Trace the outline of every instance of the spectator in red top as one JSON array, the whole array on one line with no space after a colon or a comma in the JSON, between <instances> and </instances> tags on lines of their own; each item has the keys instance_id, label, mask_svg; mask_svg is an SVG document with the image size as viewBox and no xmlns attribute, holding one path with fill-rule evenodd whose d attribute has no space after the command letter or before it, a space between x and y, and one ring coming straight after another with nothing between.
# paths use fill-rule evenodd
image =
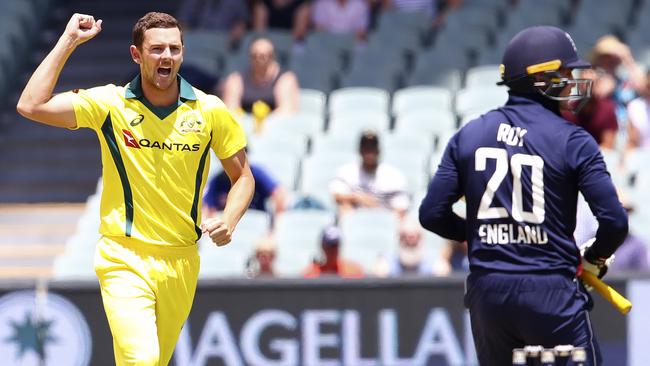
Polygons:
<instances>
[{"instance_id":1,"label":"spectator in red top","mask_svg":"<svg viewBox=\"0 0 650 366\"><path fill-rule=\"evenodd\" d=\"M338 227L334 226L330 226L324 229L321 239L321 245L323 253L323 259L319 262L316 261L309 266L304 273L304 278L314 278L324 276L337 276L345 278L358 278L363 277L363 272L359 264L349 261L339 257L340 239L340 231Z\"/></svg>"},{"instance_id":2,"label":"spectator in red top","mask_svg":"<svg viewBox=\"0 0 650 366\"><path fill-rule=\"evenodd\" d=\"M592 69L587 69L582 72L582 78L593 80L592 96L584 106L576 113L563 111L563 116L568 120L584 128L588 133L592 135L601 148L608 149L615 149L616 136L618 128L618 124L616 114L616 106L613 100L608 97L604 88L606 81L602 79L598 72Z\"/></svg>"}]
</instances>

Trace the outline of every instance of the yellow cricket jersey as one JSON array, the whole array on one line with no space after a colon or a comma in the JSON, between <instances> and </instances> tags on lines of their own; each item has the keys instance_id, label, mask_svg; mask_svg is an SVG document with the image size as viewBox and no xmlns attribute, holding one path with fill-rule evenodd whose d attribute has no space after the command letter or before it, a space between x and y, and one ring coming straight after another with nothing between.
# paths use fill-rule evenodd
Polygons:
<instances>
[{"instance_id":1,"label":"yellow cricket jersey","mask_svg":"<svg viewBox=\"0 0 650 366\"><path fill-rule=\"evenodd\" d=\"M176 246L194 245L200 236L200 215L202 192L207 178L210 161L209 147L213 149L220 160L230 157L246 145L244 132L219 98L203 93L178 76L180 95L177 105L166 109L153 106L143 97L139 75L126 86L107 85L78 91L73 103L78 127L86 127L95 130L100 140L103 166L103 184L100 233L105 236L130 237L152 244Z\"/></svg>"}]
</instances>

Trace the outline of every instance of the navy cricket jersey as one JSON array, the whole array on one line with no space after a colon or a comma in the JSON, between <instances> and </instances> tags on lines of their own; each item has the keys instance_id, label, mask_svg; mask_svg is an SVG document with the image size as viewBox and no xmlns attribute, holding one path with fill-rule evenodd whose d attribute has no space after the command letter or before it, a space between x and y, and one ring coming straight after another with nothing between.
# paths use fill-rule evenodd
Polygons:
<instances>
[{"instance_id":1,"label":"navy cricket jersey","mask_svg":"<svg viewBox=\"0 0 650 366\"><path fill-rule=\"evenodd\" d=\"M470 269L509 272L575 272L580 260L580 254L573 237L576 220L577 193L582 192L599 222L594 249L598 256L609 257L622 242L627 233L627 215L619 200L597 144L586 131L562 118L557 112L557 102L550 102L541 96L511 94L505 106L489 112L470 122L456 133L449 142L441 162L420 208L420 221L425 228L447 238L468 241ZM465 220L454 214L450 206L465 195L467 211Z\"/></svg>"}]
</instances>

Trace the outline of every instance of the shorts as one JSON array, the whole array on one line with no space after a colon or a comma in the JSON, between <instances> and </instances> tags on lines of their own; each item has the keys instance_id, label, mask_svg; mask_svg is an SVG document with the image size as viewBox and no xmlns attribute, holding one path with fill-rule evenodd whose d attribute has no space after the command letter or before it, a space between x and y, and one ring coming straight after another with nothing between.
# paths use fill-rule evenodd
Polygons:
<instances>
[{"instance_id":1,"label":"shorts","mask_svg":"<svg viewBox=\"0 0 650 366\"><path fill-rule=\"evenodd\" d=\"M589 295L582 290L578 280L562 274L530 274L478 273L469 274L464 304L469 308L472 331L480 365L485 366L493 365L498 366L512 364L512 350L527 345L541 345L547 348L568 344L578 347L584 347L587 353L587 365L594 366L602 363L598 345L592 329L589 313L591 302Z\"/></svg>"},{"instance_id":2,"label":"shorts","mask_svg":"<svg viewBox=\"0 0 650 366\"><path fill-rule=\"evenodd\" d=\"M99 280L104 307L113 337L115 360L117 365L129 365L148 366L167 365L171 357L181 330L190 312L196 288L200 264L197 246L183 247L165 247L147 244L131 238L104 237L99 240L94 261L95 270Z\"/></svg>"}]
</instances>

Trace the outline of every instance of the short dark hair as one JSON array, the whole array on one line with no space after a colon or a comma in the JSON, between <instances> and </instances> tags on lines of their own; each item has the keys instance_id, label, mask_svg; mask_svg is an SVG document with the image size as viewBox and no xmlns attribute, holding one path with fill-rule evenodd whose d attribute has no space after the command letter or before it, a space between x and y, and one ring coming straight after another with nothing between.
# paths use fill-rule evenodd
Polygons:
<instances>
[{"instance_id":1,"label":"short dark hair","mask_svg":"<svg viewBox=\"0 0 650 366\"><path fill-rule=\"evenodd\" d=\"M134 45L139 49L141 49L143 43L145 30L155 28L178 28L181 34L181 42L183 42L183 32L180 23L170 14L158 12L149 12L139 19L134 26L132 33L132 40Z\"/></svg>"},{"instance_id":2,"label":"short dark hair","mask_svg":"<svg viewBox=\"0 0 650 366\"><path fill-rule=\"evenodd\" d=\"M373 130L366 130L362 132L359 143L359 151L375 150L379 150L379 140L378 133Z\"/></svg>"}]
</instances>

